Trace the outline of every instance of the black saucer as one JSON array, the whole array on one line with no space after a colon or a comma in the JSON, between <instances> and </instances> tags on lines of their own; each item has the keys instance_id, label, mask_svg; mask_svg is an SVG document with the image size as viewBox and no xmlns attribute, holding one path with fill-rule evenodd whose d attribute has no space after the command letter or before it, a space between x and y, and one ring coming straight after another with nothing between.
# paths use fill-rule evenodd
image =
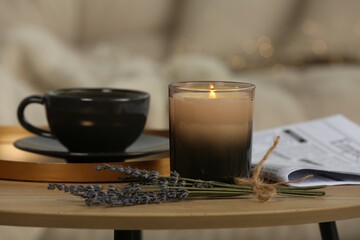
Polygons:
<instances>
[{"instance_id":1,"label":"black saucer","mask_svg":"<svg viewBox=\"0 0 360 240\"><path fill-rule=\"evenodd\" d=\"M168 138L152 135L142 134L136 141L123 152L93 152L95 153L69 152L57 139L48 138L37 136L20 139L14 142L14 146L22 150L30 152L58 158L63 158L67 160L67 162L77 163L96 162L118 162L133 158L141 157L166 152L169 150L169 142Z\"/></svg>"}]
</instances>

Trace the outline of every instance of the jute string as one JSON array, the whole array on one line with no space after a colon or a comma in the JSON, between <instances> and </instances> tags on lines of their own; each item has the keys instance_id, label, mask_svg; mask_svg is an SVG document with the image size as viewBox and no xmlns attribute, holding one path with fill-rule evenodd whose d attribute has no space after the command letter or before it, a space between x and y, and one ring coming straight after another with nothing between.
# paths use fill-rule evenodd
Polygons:
<instances>
[{"instance_id":1,"label":"jute string","mask_svg":"<svg viewBox=\"0 0 360 240\"><path fill-rule=\"evenodd\" d=\"M280 136L276 136L272 145L267 151L259 163L254 167L251 178L234 178L234 182L238 185L248 185L252 187L253 193L257 198L261 202L267 202L277 195L276 185L278 185L299 182L301 182L309 178L313 177L313 175L308 175L302 178L296 180L285 182L269 183L265 183L261 175L261 170L265 162L277 146L280 140Z\"/></svg>"}]
</instances>

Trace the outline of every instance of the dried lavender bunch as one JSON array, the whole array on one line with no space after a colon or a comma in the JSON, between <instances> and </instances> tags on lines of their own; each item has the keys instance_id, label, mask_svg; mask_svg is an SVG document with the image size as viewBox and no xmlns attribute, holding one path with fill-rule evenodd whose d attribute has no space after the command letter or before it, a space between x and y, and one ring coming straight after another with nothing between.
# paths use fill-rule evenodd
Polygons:
<instances>
[{"instance_id":1,"label":"dried lavender bunch","mask_svg":"<svg viewBox=\"0 0 360 240\"><path fill-rule=\"evenodd\" d=\"M107 164L95 167L97 171L106 170L114 171L125 174L127 178L137 182L128 183L127 185L120 187L113 184L109 185L106 190L100 185L70 185L51 183L48 185L48 189L51 190L58 189L83 198L88 206L100 205L117 206L130 206L138 204L160 203L173 200L181 200L188 197L188 190L184 188L185 182L182 180L177 172L171 172L169 177L160 176L157 171L153 171L141 170L137 168L131 168L130 166L124 167L120 165L115 166Z\"/></svg>"},{"instance_id":2,"label":"dried lavender bunch","mask_svg":"<svg viewBox=\"0 0 360 240\"><path fill-rule=\"evenodd\" d=\"M119 187L113 184L109 185L106 189L99 185L72 185L68 186L64 184L50 183L47 188L50 190L58 189L83 198L88 206L104 205L113 206L130 206L140 204L160 203L165 202L171 200L180 200L185 198L189 195L186 189L169 189L147 190L143 190L141 185L137 183L131 183L123 187Z\"/></svg>"},{"instance_id":3,"label":"dried lavender bunch","mask_svg":"<svg viewBox=\"0 0 360 240\"><path fill-rule=\"evenodd\" d=\"M100 185L69 185L54 183L48 185L49 190L58 189L76 196L83 198L88 206L106 205L107 206L129 206L143 204L159 203L177 200L182 200L190 197L203 198L209 198L214 197L219 198L248 195L253 193L253 186L231 184L213 181L206 181L195 179L183 178L175 171L170 172L170 176L160 176L157 171L153 171L141 170L137 168L125 167L117 165L104 164L96 167L97 171L107 170L114 171L125 174L126 178L133 181L123 186L119 186L112 184L104 188ZM276 186L277 190L279 194L294 196L309 196L307 197L322 196L326 193L322 191L316 191L317 188L321 188L321 186L315 187L305 187L301 188L297 187Z\"/></svg>"}]
</instances>

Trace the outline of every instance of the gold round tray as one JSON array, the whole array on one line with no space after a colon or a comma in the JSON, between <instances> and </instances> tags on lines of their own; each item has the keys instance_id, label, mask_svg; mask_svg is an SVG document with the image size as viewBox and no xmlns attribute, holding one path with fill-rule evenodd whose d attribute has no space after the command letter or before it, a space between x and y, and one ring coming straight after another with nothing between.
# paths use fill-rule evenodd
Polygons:
<instances>
[{"instance_id":1,"label":"gold round tray","mask_svg":"<svg viewBox=\"0 0 360 240\"><path fill-rule=\"evenodd\" d=\"M55 182L112 182L117 181L122 175L115 172L105 171L95 172L95 167L103 163L68 163L63 159L44 156L23 151L18 149L13 146L13 142L18 139L31 135L19 127L0 127L0 179L28 181ZM167 153L163 153L142 158L127 160L124 162L112 162L111 164L116 165L121 164L124 166L136 167L140 169L153 170L157 170L161 175L165 175L169 173L169 161ZM165 136L166 132L163 131L147 131L152 134Z\"/></svg>"}]
</instances>

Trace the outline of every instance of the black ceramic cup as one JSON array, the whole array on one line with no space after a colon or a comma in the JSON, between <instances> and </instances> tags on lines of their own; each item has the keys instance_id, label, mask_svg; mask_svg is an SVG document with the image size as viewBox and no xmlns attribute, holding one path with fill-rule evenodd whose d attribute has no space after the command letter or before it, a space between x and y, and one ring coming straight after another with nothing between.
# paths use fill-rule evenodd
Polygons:
<instances>
[{"instance_id":1,"label":"black ceramic cup","mask_svg":"<svg viewBox=\"0 0 360 240\"><path fill-rule=\"evenodd\" d=\"M148 93L134 90L99 88L70 88L68 89L58 89L49 91L42 96L36 95L30 96L22 100L18 108L18 119L21 125L27 130L38 135L45 137L56 138L71 152L119 152L123 151L135 141L141 134L144 128L148 113L150 97ZM42 104L45 106L47 119L49 125L50 131L44 130L37 127L28 122L24 115L25 108L32 103Z\"/></svg>"}]
</instances>

